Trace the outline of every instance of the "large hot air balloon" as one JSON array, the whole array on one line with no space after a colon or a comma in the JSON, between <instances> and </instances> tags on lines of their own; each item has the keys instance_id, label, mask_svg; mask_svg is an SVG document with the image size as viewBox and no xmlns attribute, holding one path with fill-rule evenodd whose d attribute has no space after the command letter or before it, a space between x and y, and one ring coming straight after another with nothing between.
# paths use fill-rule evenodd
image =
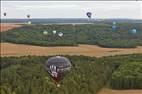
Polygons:
<instances>
[{"instance_id":1,"label":"large hot air balloon","mask_svg":"<svg viewBox=\"0 0 142 94\"><path fill-rule=\"evenodd\" d=\"M86 14L90 20L90 17L91 19L92 13L91 12L87 12Z\"/></svg>"},{"instance_id":2,"label":"large hot air balloon","mask_svg":"<svg viewBox=\"0 0 142 94\"><path fill-rule=\"evenodd\" d=\"M66 73L70 71L71 69L71 62L69 61L70 60L65 57L59 56L54 56L56 57L51 57L46 61L45 66L46 69L51 76L56 82L57 87L60 87L59 81L62 80Z\"/></svg>"}]
</instances>

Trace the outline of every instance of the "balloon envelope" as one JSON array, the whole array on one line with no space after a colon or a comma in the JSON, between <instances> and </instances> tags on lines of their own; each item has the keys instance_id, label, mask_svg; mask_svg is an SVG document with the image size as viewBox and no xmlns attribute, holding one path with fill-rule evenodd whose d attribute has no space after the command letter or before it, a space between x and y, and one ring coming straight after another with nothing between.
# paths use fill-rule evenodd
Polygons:
<instances>
[{"instance_id":1,"label":"balloon envelope","mask_svg":"<svg viewBox=\"0 0 142 94\"><path fill-rule=\"evenodd\" d=\"M8 14L6 13L2 14L5 16Z\"/></svg>"},{"instance_id":2,"label":"balloon envelope","mask_svg":"<svg viewBox=\"0 0 142 94\"><path fill-rule=\"evenodd\" d=\"M60 82L58 81L62 80L65 74L70 71L71 67L71 62L69 61L70 60L65 57L59 56L54 56L56 57L52 57L47 60L45 64L46 69L55 81Z\"/></svg>"},{"instance_id":3,"label":"balloon envelope","mask_svg":"<svg viewBox=\"0 0 142 94\"><path fill-rule=\"evenodd\" d=\"M116 25L113 25L112 28L113 31L116 30Z\"/></svg>"},{"instance_id":4,"label":"balloon envelope","mask_svg":"<svg viewBox=\"0 0 142 94\"><path fill-rule=\"evenodd\" d=\"M28 21L28 24L31 24L31 21Z\"/></svg>"},{"instance_id":5,"label":"balloon envelope","mask_svg":"<svg viewBox=\"0 0 142 94\"><path fill-rule=\"evenodd\" d=\"M52 34L56 34L56 30L51 31L54 33Z\"/></svg>"},{"instance_id":6,"label":"balloon envelope","mask_svg":"<svg viewBox=\"0 0 142 94\"><path fill-rule=\"evenodd\" d=\"M30 18L30 15L27 15L27 18Z\"/></svg>"},{"instance_id":7,"label":"balloon envelope","mask_svg":"<svg viewBox=\"0 0 142 94\"><path fill-rule=\"evenodd\" d=\"M43 34L46 35L49 33L47 31L43 31Z\"/></svg>"},{"instance_id":8,"label":"balloon envelope","mask_svg":"<svg viewBox=\"0 0 142 94\"><path fill-rule=\"evenodd\" d=\"M60 32L59 31L58 36L62 37L64 35L62 34L64 33Z\"/></svg>"},{"instance_id":9,"label":"balloon envelope","mask_svg":"<svg viewBox=\"0 0 142 94\"><path fill-rule=\"evenodd\" d=\"M132 29L131 31L132 33L136 33L138 31L136 29Z\"/></svg>"},{"instance_id":10,"label":"balloon envelope","mask_svg":"<svg viewBox=\"0 0 142 94\"><path fill-rule=\"evenodd\" d=\"M113 22L113 25L116 25L116 22Z\"/></svg>"},{"instance_id":11,"label":"balloon envelope","mask_svg":"<svg viewBox=\"0 0 142 94\"><path fill-rule=\"evenodd\" d=\"M87 12L86 15L89 17L87 18L91 18L92 14L91 12Z\"/></svg>"}]
</instances>

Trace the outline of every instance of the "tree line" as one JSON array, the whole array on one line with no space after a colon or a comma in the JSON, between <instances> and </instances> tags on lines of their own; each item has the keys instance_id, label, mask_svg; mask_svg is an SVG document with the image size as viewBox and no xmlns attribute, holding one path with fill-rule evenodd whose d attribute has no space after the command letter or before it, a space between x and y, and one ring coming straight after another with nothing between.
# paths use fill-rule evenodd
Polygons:
<instances>
[{"instance_id":1,"label":"tree line","mask_svg":"<svg viewBox=\"0 0 142 94\"><path fill-rule=\"evenodd\" d=\"M83 56L64 56L70 59L71 60L72 66L71 72L65 76L65 78L60 82L61 86L60 88L57 88L53 80L45 69L44 66L45 61L51 56L32 56L12 57L1 57L1 77L0 84L1 94L96 94L99 89L101 88L110 81L111 75L119 70L124 63L124 65L130 62L142 62L142 54L132 54L134 55L130 55L112 56L99 58ZM136 88L140 88L142 87L138 87ZM113 82L116 83L117 85L117 82ZM140 83L141 82L137 83L140 84Z\"/></svg>"},{"instance_id":2,"label":"tree line","mask_svg":"<svg viewBox=\"0 0 142 94\"><path fill-rule=\"evenodd\" d=\"M112 24L110 23L96 23L92 24L76 25L26 25L22 27L11 30L10 30L7 32L2 32L1 35L1 42L9 42L23 44L27 44L45 46L76 46L79 44L89 44L98 45L103 47L107 47L126 48L132 48L142 44L142 28L140 23L118 23L115 31L112 30ZM64 35L61 37L60 37L56 34L51 33L53 32L51 31L56 30L58 34L58 32L62 32ZM134 34L130 31L134 28L136 28L137 29L137 33ZM43 30L44 32L45 30L49 33L46 35L43 34Z\"/></svg>"}]
</instances>

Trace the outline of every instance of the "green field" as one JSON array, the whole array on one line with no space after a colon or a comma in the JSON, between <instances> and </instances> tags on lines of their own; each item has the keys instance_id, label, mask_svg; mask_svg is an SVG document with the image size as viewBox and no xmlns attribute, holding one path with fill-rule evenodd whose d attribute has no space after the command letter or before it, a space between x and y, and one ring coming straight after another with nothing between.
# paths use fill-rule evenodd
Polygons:
<instances>
[{"instance_id":1,"label":"green field","mask_svg":"<svg viewBox=\"0 0 142 94\"><path fill-rule=\"evenodd\" d=\"M131 75L142 78L141 66L142 62L142 54L134 54L130 55L112 56L99 58L82 56L65 56L70 59L72 64L72 68L71 72L66 75L64 79L60 82L61 86L60 89L56 87L54 82L51 78L48 73L44 68L44 64L45 62L49 57L45 56L43 57L32 56L14 57L1 57L1 77L0 84L1 94L95 94L105 85L111 82L111 78L115 77L115 74L118 74L119 70L121 72L126 72L127 74L126 76L131 76ZM141 85L139 84L142 84L142 80L137 80L137 87L132 87L135 89L142 89ZM122 73L121 77L125 79L125 75ZM117 84L117 82L113 81L114 84ZM131 81L135 81L135 79L131 79Z\"/></svg>"},{"instance_id":2,"label":"green field","mask_svg":"<svg viewBox=\"0 0 142 94\"><path fill-rule=\"evenodd\" d=\"M134 47L142 45L142 28L141 23L117 23L117 27L116 31L112 31L112 23L98 23L94 24L90 24L74 25L76 26L70 25L26 25L22 27L10 30L6 32L2 32L1 35L1 42L9 42L22 44L26 44L44 46L76 46L79 44L85 44L98 45L103 47L118 48L134 48ZM62 32L64 33L63 37L59 37L56 33L56 35L51 32L54 30L56 30L58 34L58 32ZM134 34L130 32L133 28L136 28L138 33ZM43 33L44 30L48 31L48 33L49 34L45 35Z\"/></svg>"}]
</instances>

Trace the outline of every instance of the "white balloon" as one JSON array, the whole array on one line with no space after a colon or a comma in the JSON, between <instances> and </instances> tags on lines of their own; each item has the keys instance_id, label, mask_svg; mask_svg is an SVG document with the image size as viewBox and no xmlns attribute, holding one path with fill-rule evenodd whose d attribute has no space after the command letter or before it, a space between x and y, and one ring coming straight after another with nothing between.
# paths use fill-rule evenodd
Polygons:
<instances>
[{"instance_id":1,"label":"white balloon","mask_svg":"<svg viewBox=\"0 0 142 94\"><path fill-rule=\"evenodd\" d=\"M46 35L49 33L47 31L43 31L43 34Z\"/></svg>"},{"instance_id":2,"label":"white balloon","mask_svg":"<svg viewBox=\"0 0 142 94\"><path fill-rule=\"evenodd\" d=\"M62 34L64 33L60 32L59 31L58 36L62 37L64 35Z\"/></svg>"},{"instance_id":3,"label":"white balloon","mask_svg":"<svg viewBox=\"0 0 142 94\"><path fill-rule=\"evenodd\" d=\"M28 24L31 24L31 21L28 21Z\"/></svg>"},{"instance_id":4,"label":"white balloon","mask_svg":"<svg viewBox=\"0 0 142 94\"><path fill-rule=\"evenodd\" d=\"M52 34L56 34L56 30L51 31L54 33Z\"/></svg>"},{"instance_id":5,"label":"white balloon","mask_svg":"<svg viewBox=\"0 0 142 94\"><path fill-rule=\"evenodd\" d=\"M72 24L74 26L77 24Z\"/></svg>"}]
</instances>

